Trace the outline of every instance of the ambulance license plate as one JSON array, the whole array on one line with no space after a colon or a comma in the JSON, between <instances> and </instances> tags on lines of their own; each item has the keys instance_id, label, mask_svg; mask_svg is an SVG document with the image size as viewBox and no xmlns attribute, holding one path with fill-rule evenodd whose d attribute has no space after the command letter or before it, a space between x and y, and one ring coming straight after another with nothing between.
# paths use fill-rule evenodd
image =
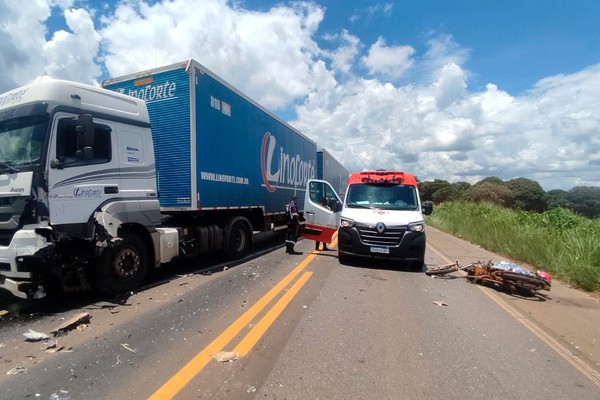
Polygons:
<instances>
[{"instance_id":1,"label":"ambulance license plate","mask_svg":"<svg viewBox=\"0 0 600 400\"><path fill-rule=\"evenodd\" d=\"M372 253L389 254L389 248L387 247L371 247L370 250Z\"/></svg>"}]
</instances>

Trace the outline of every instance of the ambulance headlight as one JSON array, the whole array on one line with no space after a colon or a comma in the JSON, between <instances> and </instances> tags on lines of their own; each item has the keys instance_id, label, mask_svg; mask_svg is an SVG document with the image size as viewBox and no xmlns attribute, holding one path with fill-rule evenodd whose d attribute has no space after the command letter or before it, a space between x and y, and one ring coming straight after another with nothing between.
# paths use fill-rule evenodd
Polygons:
<instances>
[{"instance_id":1,"label":"ambulance headlight","mask_svg":"<svg viewBox=\"0 0 600 400\"><path fill-rule=\"evenodd\" d=\"M424 224L421 220L421 222L415 222L408 225L408 229L411 231L416 232L420 232L424 231Z\"/></svg>"},{"instance_id":2,"label":"ambulance headlight","mask_svg":"<svg viewBox=\"0 0 600 400\"><path fill-rule=\"evenodd\" d=\"M340 220L340 226L344 228L349 228L353 226L354 225L354 221L352 219L344 218L342 217Z\"/></svg>"}]
</instances>

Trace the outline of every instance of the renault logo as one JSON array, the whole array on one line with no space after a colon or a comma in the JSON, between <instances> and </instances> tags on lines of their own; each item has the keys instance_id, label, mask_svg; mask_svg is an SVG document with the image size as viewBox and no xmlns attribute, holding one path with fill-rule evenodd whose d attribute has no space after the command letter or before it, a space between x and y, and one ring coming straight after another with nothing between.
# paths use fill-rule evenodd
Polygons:
<instances>
[{"instance_id":1,"label":"renault logo","mask_svg":"<svg viewBox=\"0 0 600 400\"><path fill-rule=\"evenodd\" d=\"M375 227L378 233L380 234L384 232L386 228L386 225L384 223L380 222L378 223L377 223Z\"/></svg>"}]
</instances>

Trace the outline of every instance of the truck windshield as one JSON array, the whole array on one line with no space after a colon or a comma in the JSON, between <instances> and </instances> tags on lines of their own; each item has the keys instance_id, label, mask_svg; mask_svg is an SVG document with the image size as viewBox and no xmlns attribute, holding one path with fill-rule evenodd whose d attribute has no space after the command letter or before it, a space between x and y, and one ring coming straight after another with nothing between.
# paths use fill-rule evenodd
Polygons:
<instances>
[{"instance_id":1,"label":"truck windshield","mask_svg":"<svg viewBox=\"0 0 600 400\"><path fill-rule=\"evenodd\" d=\"M44 141L47 129L48 119L47 115L32 115L0 121L0 171L7 170L14 170L15 168L39 163L41 158Z\"/></svg>"},{"instance_id":2,"label":"truck windshield","mask_svg":"<svg viewBox=\"0 0 600 400\"><path fill-rule=\"evenodd\" d=\"M385 210L418 210L418 204L417 193L414 186L409 185L389 184L352 184L348 189L346 206L350 208L367 208Z\"/></svg>"}]
</instances>

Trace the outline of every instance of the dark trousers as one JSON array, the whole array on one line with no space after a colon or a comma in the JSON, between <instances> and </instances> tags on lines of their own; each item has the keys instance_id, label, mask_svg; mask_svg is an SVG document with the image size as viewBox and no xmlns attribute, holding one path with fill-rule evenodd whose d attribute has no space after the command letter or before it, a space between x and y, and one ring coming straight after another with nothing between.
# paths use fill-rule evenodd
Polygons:
<instances>
[{"instance_id":1,"label":"dark trousers","mask_svg":"<svg viewBox=\"0 0 600 400\"><path fill-rule=\"evenodd\" d=\"M286 237L286 252L290 253L294 251L294 245L296 244L298 237L299 230L299 226L298 222L294 221L290 221L292 222L288 222L287 226Z\"/></svg>"}]
</instances>

